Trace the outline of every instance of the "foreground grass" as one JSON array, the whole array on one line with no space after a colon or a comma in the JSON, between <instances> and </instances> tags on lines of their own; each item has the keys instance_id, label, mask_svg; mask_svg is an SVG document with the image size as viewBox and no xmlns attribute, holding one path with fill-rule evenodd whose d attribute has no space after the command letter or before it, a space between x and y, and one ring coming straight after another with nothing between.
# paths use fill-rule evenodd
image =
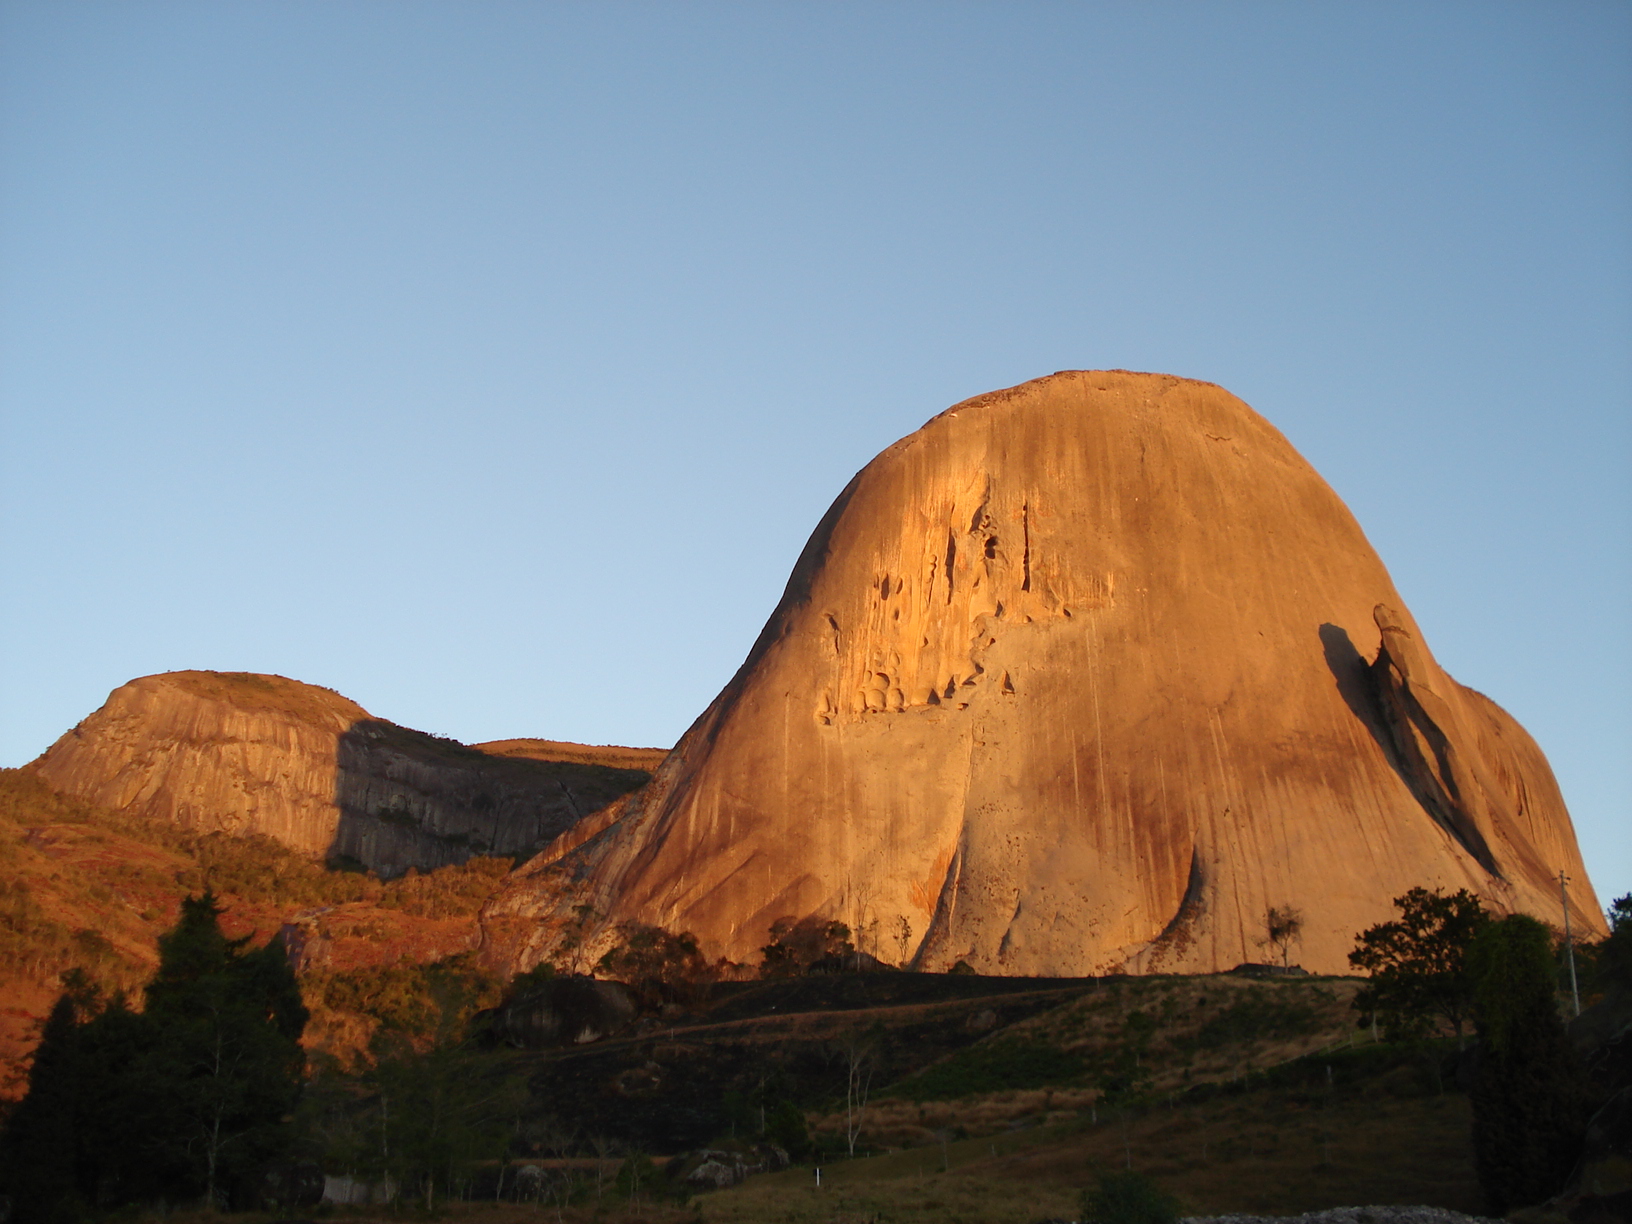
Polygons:
<instances>
[{"instance_id":1,"label":"foreground grass","mask_svg":"<svg viewBox=\"0 0 1632 1224\"><path fill-rule=\"evenodd\" d=\"M808 1168L754 1178L741 1187L698 1198L702 1216L710 1224L876 1220L902 1224L1025 1224L1048 1217L1075 1218L1079 1190L1093 1183L1097 1172L1130 1167L1151 1176L1194 1214L1250 1213L1280 1216L1343 1205L1423 1204L1476 1213L1482 1204L1473 1172L1468 1104L1459 1094L1394 1097L1383 1091L1322 1098L1306 1091L1264 1089L1221 1100L1156 1108L1140 1116L1102 1115L997 1137L956 1141L825 1166L820 1190Z\"/></svg>"}]
</instances>

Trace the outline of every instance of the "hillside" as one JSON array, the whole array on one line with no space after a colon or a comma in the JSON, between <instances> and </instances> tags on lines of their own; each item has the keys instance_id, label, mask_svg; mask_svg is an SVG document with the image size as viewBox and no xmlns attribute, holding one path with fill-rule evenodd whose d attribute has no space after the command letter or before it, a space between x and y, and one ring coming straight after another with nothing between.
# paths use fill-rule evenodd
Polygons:
<instances>
[{"instance_id":1,"label":"hillside","mask_svg":"<svg viewBox=\"0 0 1632 1224\"><path fill-rule=\"evenodd\" d=\"M59 792L103 807L200 831L266 836L312 859L351 863L386 876L458 863L479 855L528 856L585 817L645 783L663 751L518 740L499 741L489 751L380 719L334 691L273 675L184 671L139 678L115 689L104 705L55 742L31 767Z\"/></svg>"},{"instance_id":2,"label":"hillside","mask_svg":"<svg viewBox=\"0 0 1632 1224\"><path fill-rule=\"evenodd\" d=\"M363 873L328 869L268 838L195 831L163 821L119 813L61 795L28 769L0 770L0 1049L0 1097L15 1097L41 1021L58 993L60 974L78 968L107 990L136 990L155 966L157 938L176 921L180 898L212 888L224 906L223 927L233 937L248 935L259 943L288 928L290 938L305 944L303 978L314 1017L307 1034L307 1046L348 1058L364 1045L379 1019L368 1011L402 1005L424 991L424 967L452 957L493 1002L500 979L482 964L477 912L510 867L510 860L486 858L384 881ZM330 991L336 974L351 981L346 991ZM327 1005L328 994L351 999L350 1007Z\"/></svg>"}]
</instances>

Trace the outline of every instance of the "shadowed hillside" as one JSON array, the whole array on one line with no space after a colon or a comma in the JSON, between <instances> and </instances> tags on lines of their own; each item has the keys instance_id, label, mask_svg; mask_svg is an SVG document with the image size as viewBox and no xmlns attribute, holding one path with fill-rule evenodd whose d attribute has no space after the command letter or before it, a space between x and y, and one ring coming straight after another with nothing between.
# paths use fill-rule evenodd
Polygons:
<instances>
[{"instance_id":1,"label":"shadowed hillside","mask_svg":"<svg viewBox=\"0 0 1632 1224\"><path fill-rule=\"evenodd\" d=\"M563 744L537 740L500 741L491 752L379 719L334 691L273 675L184 671L139 678L114 691L103 706L54 743L31 767L60 792L114 810L207 832L265 835L307 856L354 864L386 876L458 863L479 855L527 856L605 805L645 784L663 751Z\"/></svg>"}]
</instances>

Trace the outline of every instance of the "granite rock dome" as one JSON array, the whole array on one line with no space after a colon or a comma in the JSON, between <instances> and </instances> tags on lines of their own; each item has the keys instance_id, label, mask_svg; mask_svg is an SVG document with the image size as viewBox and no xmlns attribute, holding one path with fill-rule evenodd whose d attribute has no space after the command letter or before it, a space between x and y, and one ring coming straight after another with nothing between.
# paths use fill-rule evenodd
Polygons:
<instances>
[{"instance_id":1,"label":"granite rock dome","mask_svg":"<svg viewBox=\"0 0 1632 1224\"><path fill-rule=\"evenodd\" d=\"M521 871L501 909L540 916L587 896L608 919L694 931L709 952L753 962L775 919L819 916L848 922L867 952L937 970L962 960L983 973L1024 974L1218 970L1265 957L1262 917L1270 906L1300 909L1306 922L1294 957L1312 970L1344 971L1355 931L1391 915L1390 899L1414 886L1474 889L1494 908L1558 918L1557 870L1573 875L1576 930L1602 929L1559 789L1539 748L1508 714L1440 670L1378 557L1344 504L1284 437L1240 400L1211 383L1120 371L1071 371L962 402L887 449L853 479L818 525L746 662L643 789L575 827ZM543 922L530 955L552 938Z\"/></svg>"}]
</instances>

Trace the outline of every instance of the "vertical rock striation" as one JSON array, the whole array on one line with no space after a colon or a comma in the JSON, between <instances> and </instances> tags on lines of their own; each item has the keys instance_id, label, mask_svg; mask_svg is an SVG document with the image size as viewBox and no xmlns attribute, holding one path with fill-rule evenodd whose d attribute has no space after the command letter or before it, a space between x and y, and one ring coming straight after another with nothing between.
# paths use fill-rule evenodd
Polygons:
<instances>
[{"instance_id":1,"label":"vertical rock striation","mask_svg":"<svg viewBox=\"0 0 1632 1224\"><path fill-rule=\"evenodd\" d=\"M337 693L277 676L186 671L139 678L113 691L105 705L56 742L30 767L57 790L99 805L204 831L265 835L312 856L352 861L387 875L459 862L478 854L529 855L590 813L647 781L647 771L594 764L594 750L572 745L557 746L580 760L535 760L541 741L506 741L499 755L381 721Z\"/></svg>"},{"instance_id":2,"label":"vertical rock striation","mask_svg":"<svg viewBox=\"0 0 1632 1224\"><path fill-rule=\"evenodd\" d=\"M1541 751L1511 717L1439 670L1382 565L1340 499L1275 429L1220 387L1163 375L1066 372L959 404L879 455L840 494L801 554L782 599L740 670L667 759L650 786L565 835L522 872L498 911L547 914L565 877L610 917L694 931L711 952L752 961L776 918L819 915L849 922L868 951L935 969L963 960L982 972L1018 974L1217 970L1264 957L1262 918L1268 906L1295 906L1306 919L1297 959L1314 970L1344 971L1355 931L1390 915L1390 899L1414 886L1474 889L1494 907L1557 918L1556 870L1585 879L1565 805ZM1578 889L1577 930L1602 929L1593 896Z\"/></svg>"}]
</instances>

